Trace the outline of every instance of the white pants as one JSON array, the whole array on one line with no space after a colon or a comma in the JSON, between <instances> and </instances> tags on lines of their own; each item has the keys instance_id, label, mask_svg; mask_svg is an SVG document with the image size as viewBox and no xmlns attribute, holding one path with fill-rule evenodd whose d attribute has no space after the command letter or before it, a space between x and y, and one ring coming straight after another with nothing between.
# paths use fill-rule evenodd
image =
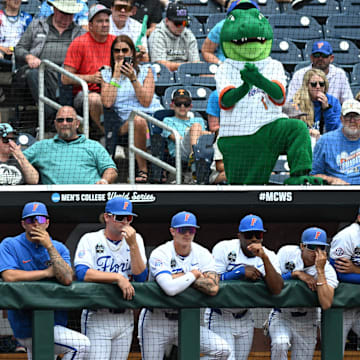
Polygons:
<instances>
[{"instance_id":1,"label":"white pants","mask_svg":"<svg viewBox=\"0 0 360 360\"><path fill-rule=\"evenodd\" d=\"M127 360L132 340L134 325L133 311L128 309L123 313L110 313L108 309L100 309L96 311L90 310L83 310L81 318L81 325L82 333L86 335L89 338L91 345L87 360Z\"/></svg>"},{"instance_id":2,"label":"white pants","mask_svg":"<svg viewBox=\"0 0 360 360\"><path fill-rule=\"evenodd\" d=\"M141 348L142 360L158 360L163 358L165 351L169 346L178 344L178 321L169 319L165 316L166 310L155 309L151 311L148 309L142 309L139 320L139 341ZM229 346L226 341L216 334L203 326L200 326L200 352L205 355L202 359L218 359L225 360L229 358L231 351Z\"/></svg>"},{"instance_id":3,"label":"white pants","mask_svg":"<svg viewBox=\"0 0 360 360\"><path fill-rule=\"evenodd\" d=\"M353 308L344 310L343 313L343 349L345 349L346 340L348 334L351 329L358 335L356 336L360 336L360 308Z\"/></svg>"},{"instance_id":4,"label":"white pants","mask_svg":"<svg viewBox=\"0 0 360 360\"><path fill-rule=\"evenodd\" d=\"M271 338L271 360L287 360L288 358L287 353L291 346L291 358L295 360L312 360L317 340L318 318L316 311L314 313L313 309L309 309L307 315L299 317L295 317L288 313L274 311L270 314L269 325L269 334Z\"/></svg>"},{"instance_id":5,"label":"white pants","mask_svg":"<svg viewBox=\"0 0 360 360\"><path fill-rule=\"evenodd\" d=\"M90 347L90 342L87 337L80 333L67 328L60 325L54 325L54 353L55 355L54 360L60 354L64 354L63 360L84 360L88 359L88 354ZM23 346L27 347L27 352L28 360L32 360L32 338L27 338L21 339L17 338L17 341Z\"/></svg>"},{"instance_id":6,"label":"white pants","mask_svg":"<svg viewBox=\"0 0 360 360\"><path fill-rule=\"evenodd\" d=\"M231 349L231 355L228 360L245 360L247 359L251 349L253 339L254 327L254 321L253 321L251 312L249 309L241 318L235 319L233 313L222 309L220 310L221 314L216 312L211 309L207 309L205 315L205 323L207 327L227 341ZM245 309L239 309L239 313L247 310Z\"/></svg>"}]
</instances>

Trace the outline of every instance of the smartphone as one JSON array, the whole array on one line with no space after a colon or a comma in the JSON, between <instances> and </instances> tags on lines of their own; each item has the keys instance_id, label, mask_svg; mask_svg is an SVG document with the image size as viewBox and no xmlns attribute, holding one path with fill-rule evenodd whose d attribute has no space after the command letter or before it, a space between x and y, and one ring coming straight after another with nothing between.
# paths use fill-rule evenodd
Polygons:
<instances>
[{"instance_id":1,"label":"smartphone","mask_svg":"<svg viewBox=\"0 0 360 360\"><path fill-rule=\"evenodd\" d=\"M124 57L123 61L123 65L125 65L127 63L131 65L133 65L133 58L131 57Z\"/></svg>"}]
</instances>

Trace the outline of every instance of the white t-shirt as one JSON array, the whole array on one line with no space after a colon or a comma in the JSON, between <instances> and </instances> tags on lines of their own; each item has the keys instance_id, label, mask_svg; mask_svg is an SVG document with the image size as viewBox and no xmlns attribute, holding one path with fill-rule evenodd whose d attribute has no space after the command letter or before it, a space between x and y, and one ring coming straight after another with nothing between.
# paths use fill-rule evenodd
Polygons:
<instances>
[{"instance_id":1,"label":"white t-shirt","mask_svg":"<svg viewBox=\"0 0 360 360\"><path fill-rule=\"evenodd\" d=\"M226 110L221 109L219 137L224 137L248 135L253 134L263 126L280 118L287 118L288 116L282 113L282 107L274 103L275 100L270 98L263 90L253 86L247 94L230 109ZM245 62L236 61L231 59L227 59L220 66L215 75L216 85L219 96L224 89L230 87L237 88L243 84L241 77L240 71L244 68ZM258 68L260 73L269 80L282 84L285 92L286 84L286 78L283 66L280 62L269 57L259 61L253 62Z\"/></svg>"}]
</instances>

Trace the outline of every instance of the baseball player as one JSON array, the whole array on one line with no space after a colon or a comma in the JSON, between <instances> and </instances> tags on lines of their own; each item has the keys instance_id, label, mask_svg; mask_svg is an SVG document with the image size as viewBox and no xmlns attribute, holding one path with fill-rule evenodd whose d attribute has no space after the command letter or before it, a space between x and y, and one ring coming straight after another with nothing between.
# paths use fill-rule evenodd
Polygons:
<instances>
[{"instance_id":1,"label":"baseball player","mask_svg":"<svg viewBox=\"0 0 360 360\"><path fill-rule=\"evenodd\" d=\"M30 202L25 205L22 212L22 219L21 224L25 231L18 236L5 238L0 245L0 272L4 281L12 282L21 281L36 281L50 278L54 278L63 285L70 285L72 281L72 273L69 250L61 243L52 239L47 231L50 221L46 206L40 202ZM77 360L86 359L90 344L89 338L75 331L66 328L67 320L66 311L55 311L54 342L54 354L65 354L63 360ZM16 338L19 343L27 348L28 359L32 360L32 312L27 310L8 310L8 318Z\"/></svg>"},{"instance_id":2,"label":"baseball player","mask_svg":"<svg viewBox=\"0 0 360 360\"><path fill-rule=\"evenodd\" d=\"M106 203L104 218L106 224L105 229L86 234L80 239L75 256L75 266L77 278L81 281L109 283L116 283L122 291L124 299L131 300L136 293L130 281L144 282L147 277L146 258L144 244L142 238L131 225L133 217L138 215L133 213L131 201L121 197L115 197ZM126 360L129 354L134 326L133 313L131 309L85 309L82 313L81 322L82 332L88 336L91 342L90 354L88 359L93 360Z\"/></svg>"},{"instance_id":3,"label":"baseball player","mask_svg":"<svg viewBox=\"0 0 360 360\"><path fill-rule=\"evenodd\" d=\"M191 286L196 289L210 296L215 296L219 289L219 280L215 270L215 264L209 251L193 241L198 227L195 215L186 211L182 211L173 216L170 229L172 240L156 248L152 253L149 260L150 274L149 280L155 280L167 295L174 296ZM174 309L147 309L141 311L139 322L139 338L143 360L158 360L163 358L166 349L169 345L178 344L178 311ZM202 359L228 359L230 352L229 346L222 338L201 325L200 330L200 352L205 355Z\"/></svg>"},{"instance_id":4,"label":"baseball player","mask_svg":"<svg viewBox=\"0 0 360 360\"><path fill-rule=\"evenodd\" d=\"M246 216L240 221L238 239L220 241L213 249L212 253L215 260L216 271L220 276L220 280L230 280L245 279L253 281L263 279L272 294L279 294L283 286L283 282L276 254L262 246L263 236L265 231L262 219L255 215L250 214ZM215 332L227 341L232 350L232 355L229 359L235 360L247 359L251 348L254 329L254 321L250 309L228 308L218 309L214 309L207 309L205 315L205 322L210 329Z\"/></svg>"},{"instance_id":5,"label":"baseball player","mask_svg":"<svg viewBox=\"0 0 360 360\"><path fill-rule=\"evenodd\" d=\"M278 253L282 275L285 280L292 279L298 279L304 282L312 291L317 292L318 300L322 309L325 310L331 307L335 288L339 285L335 271L327 260L326 248L327 244L327 235L325 231L316 227L312 227L305 230L302 234L300 246L294 245L287 245L282 247ZM280 309L275 309L270 313L269 322L269 332L271 339L271 359L275 360L288 360L287 352L291 346L291 358L298 360L312 360L317 340L317 331L320 319L320 308L282 308Z\"/></svg>"},{"instance_id":6,"label":"baseball player","mask_svg":"<svg viewBox=\"0 0 360 360\"><path fill-rule=\"evenodd\" d=\"M359 207L358 215L354 223L344 229L335 235L331 243L330 252L330 262L335 268L338 278L341 282L345 282L359 284L360 282L360 209ZM360 337L360 308L350 308L348 309L344 309L343 314L343 346L345 350L346 338L351 328Z\"/></svg>"}]
</instances>

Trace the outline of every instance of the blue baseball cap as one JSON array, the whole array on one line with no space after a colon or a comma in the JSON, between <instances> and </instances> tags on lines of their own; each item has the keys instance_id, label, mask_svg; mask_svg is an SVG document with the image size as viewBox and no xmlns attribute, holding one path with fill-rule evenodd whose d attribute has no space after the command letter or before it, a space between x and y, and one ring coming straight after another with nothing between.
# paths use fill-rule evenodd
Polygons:
<instances>
[{"instance_id":1,"label":"blue baseball cap","mask_svg":"<svg viewBox=\"0 0 360 360\"><path fill-rule=\"evenodd\" d=\"M14 131L14 130L10 124L6 123L0 123L0 136L6 138L9 133L13 133Z\"/></svg>"},{"instance_id":2,"label":"blue baseball cap","mask_svg":"<svg viewBox=\"0 0 360 360\"><path fill-rule=\"evenodd\" d=\"M172 217L171 223L171 227L173 228L186 227L191 227L200 228L197 224L196 216L193 214L189 212L184 211L178 213Z\"/></svg>"},{"instance_id":3,"label":"blue baseball cap","mask_svg":"<svg viewBox=\"0 0 360 360\"><path fill-rule=\"evenodd\" d=\"M138 216L138 215L132 212L132 202L129 200L123 197L115 197L110 200L107 201L105 209L105 212L110 214L121 215L129 215Z\"/></svg>"},{"instance_id":4,"label":"blue baseball cap","mask_svg":"<svg viewBox=\"0 0 360 360\"><path fill-rule=\"evenodd\" d=\"M312 47L312 54L317 53L322 53L326 55L330 55L333 54L333 50L329 42L325 41L318 41L314 43Z\"/></svg>"},{"instance_id":5,"label":"blue baseball cap","mask_svg":"<svg viewBox=\"0 0 360 360\"><path fill-rule=\"evenodd\" d=\"M47 209L45 205L46 204L44 204L40 202L32 202L25 204L25 205L22 212L22 219L32 216L40 215L44 216L49 217Z\"/></svg>"},{"instance_id":6,"label":"blue baseball cap","mask_svg":"<svg viewBox=\"0 0 360 360\"><path fill-rule=\"evenodd\" d=\"M240 221L239 227L239 231L241 232L254 231L259 231L266 232L266 231L263 227L263 223L262 219L258 216L251 214L246 216Z\"/></svg>"},{"instance_id":7,"label":"blue baseball cap","mask_svg":"<svg viewBox=\"0 0 360 360\"><path fill-rule=\"evenodd\" d=\"M316 227L312 227L307 229L302 233L301 242L305 244L321 245L325 245L328 246L327 240L327 236L326 232L322 229Z\"/></svg>"},{"instance_id":8,"label":"blue baseball cap","mask_svg":"<svg viewBox=\"0 0 360 360\"><path fill-rule=\"evenodd\" d=\"M244 9L255 8L259 10L260 10L258 5L255 1L249 0L238 0L232 2L227 11L227 15L232 11L236 9Z\"/></svg>"}]
</instances>

